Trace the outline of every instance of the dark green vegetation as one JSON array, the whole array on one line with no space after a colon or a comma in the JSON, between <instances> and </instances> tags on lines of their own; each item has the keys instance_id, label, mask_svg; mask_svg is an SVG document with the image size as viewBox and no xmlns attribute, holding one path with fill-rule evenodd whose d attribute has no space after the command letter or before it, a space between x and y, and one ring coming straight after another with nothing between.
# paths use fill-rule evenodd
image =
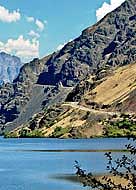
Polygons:
<instances>
[{"instance_id":1,"label":"dark green vegetation","mask_svg":"<svg viewBox=\"0 0 136 190\"><path fill-rule=\"evenodd\" d=\"M103 135L106 135L108 137L125 137L129 136L133 135L131 136L136 136L136 122L130 120L126 118L126 119L121 120L121 121L112 122L111 121L109 125L108 123L105 129L105 134Z\"/></svg>"},{"instance_id":2,"label":"dark green vegetation","mask_svg":"<svg viewBox=\"0 0 136 190\"><path fill-rule=\"evenodd\" d=\"M27 129L23 128L19 131L19 135L17 135L17 133L13 131L14 132L5 132L4 134L4 138L18 138L16 137L25 138L39 138L43 137L43 136L42 132L37 129L36 129L32 131L31 131Z\"/></svg>"},{"instance_id":3,"label":"dark green vegetation","mask_svg":"<svg viewBox=\"0 0 136 190\"><path fill-rule=\"evenodd\" d=\"M54 131L55 132L53 132L51 137L56 138L58 138L69 132L70 129L66 128L58 127L56 127Z\"/></svg>"}]
</instances>

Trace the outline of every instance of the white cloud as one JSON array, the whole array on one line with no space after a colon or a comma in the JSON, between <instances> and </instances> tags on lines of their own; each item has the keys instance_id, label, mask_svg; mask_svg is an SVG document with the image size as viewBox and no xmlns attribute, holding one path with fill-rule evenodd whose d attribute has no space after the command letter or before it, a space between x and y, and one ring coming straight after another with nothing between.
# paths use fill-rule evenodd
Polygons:
<instances>
[{"instance_id":1,"label":"white cloud","mask_svg":"<svg viewBox=\"0 0 136 190\"><path fill-rule=\"evenodd\" d=\"M26 18L27 22L34 22L38 28L38 32L39 30L40 32L44 30L44 28L47 23L47 21L46 20L42 21L38 19L36 19L33 17L31 17L27 16Z\"/></svg>"},{"instance_id":2,"label":"white cloud","mask_svg":"<svg viewBox=\"0 0 136 190\"><path fill-rule=\"evenodd\" d=\"M96 14L97 20L98 21L103 18L106 14L110 12L122 4L125 0L110 0L110 4L109 4L105 2L103 4L100 8L96 10Z\"/></svg>"},{"instance_id":3,"label":"white cloud","mask_svg":"<svg viewBox=\"0 0 136 190\"><path fill-rule=\"evenodd\" d=\"M4 44L2 44L4 43L0 41L0 48L3 47Z\"/></svg>"},{"instance_id":4,"label":"white cloud","mask_svg":"<svg viewBox=\"0 0 136 190\"><path fill-rule=\"evenodd\" d=\"M21 15L19 11L20 10L13 10L13 12L10 12L9 10L4 7L0 5L0 21L5 22L11 23L12 22L17 22L15 21L20 20L21 16Z\"/></svg>"},{"instance_id":5,"label":"white cloud","mask_svg":"<svg viewBox=\"0 0 136 190\"><path fill-rule=\"evenodd\" d=\"M34 22L34 17L31 17L27 16L26 18L27 22Z\"/></svg>"},{"instance_id":6,"label":"white cloud","mask_svg":"<svg viewBox=\"0 0 136 190\"><path fill-rule=\"evenodd\" d=\"M8 39L6 43L4 43L0 41L0 51L5 51L5 52L13 54L20 57L22 60L23 61L27 61L35 57L39 57L39 41L35 39L30 40L28 39L24 39L23 35L21 35L17 38L19 39Z\"/></svg>"},{"instance_id":7,"label":"white cloud","mask_svg":"<svg viewBox=\"0 0 136 190\"><path fill-rule=\"evenodd\" d=\"M27 34L30 36L35 38L39 38L40 37L39 33L36 32L32 30Z\"/></svg>"},{"instance_id":8,"label":"white cloud","mask_svg":"<svg viewBox=\"0 0 136 190\"><path fill-rule=\"evenodd\" d=\"M37 26L39 31L43 31L44 30L44 26L43 22L38 19L36 19L35 23Z\"/></svg>"},{"instance_id":9,"label":"white cloud","mask_svg":"<svg viewBox=\"0 0 136 190\"><path fill-rule=\"evenodd\" d=\"M69 41L62 44L59 44L56 49L58 51L62 49L67 43L72 41L72 39L69 40Z\"/></svg>"}]
</instances>

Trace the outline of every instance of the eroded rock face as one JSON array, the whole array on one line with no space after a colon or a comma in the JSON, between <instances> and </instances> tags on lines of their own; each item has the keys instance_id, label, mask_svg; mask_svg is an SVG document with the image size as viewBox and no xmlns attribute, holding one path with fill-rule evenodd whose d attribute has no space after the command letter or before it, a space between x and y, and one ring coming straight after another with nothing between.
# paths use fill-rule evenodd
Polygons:
<instances>
[{"instance_id":1,"label":"eroded rock face","mask_svg":"<svg viewBox=\"0 0 136 190\"><path fill-rule=\"evenodd\" d=\"M34 83L36 83L38 76L38 74L42 71L43 67L44 64L42 60L40 61L37 59L36 59L31 62L27 64L23 65L17 78L16 78L12 84L8 83L4 84L0 87L0 124L2 127L5 123L10 122L11 122L18 117L18 115L22 112L29 101L30 101L32 94L33 87Z\"/></svg>"},{"instance_id":2,"label":"eroded rock face","mask_svg":"<svg viewBox=\"0 0 136 190\"><path fill-rule=\"evenodd\" d=\"M136 9L135 0L126 0L121 6L112 12L107 15L100 21L96 24L84 30L80 36L71 42L65 45L61 50L50 55L40 60L36 59L22 67L18 76L11 86L4 85L0 89L0 94L3 94L0 98L0 113L1 117L0 122L3 125L16 119L22 112L27 110L29 113L29 106L35 96L38 100L37 94L34 95L32 92L35 85L41 85L40 89L49 86L54 86L55 89L60 83L65 87L72 87L92 74L95 75L101 68L110 67L115 67L118 65L120 66L134 62L136 59L136 15L135 17ZM39 95L41 102L39 102L40 106L45 103L44 107L45 106L55 103L55 101L58 101L57 97L53 102L54 97L61 96L59 99L60 100L64 101L64 94L58 90L51 93L48 90L44 92L45 97L45 101L41 98L43 91L41 90ZM104 73L99 73L101 79ZM17 123L14 127L18 127ZM33 116L30 113L29 117ZM47 95L49 92L49 96Z\"/></svg>"},{"instance_id":3,"label":"eroded rock face","mask_svg":"<svg viewBox=\"0 0 136 190\"><path fill-rule=\"evenodd\" d=\"M69 43L61 50L57 53L54 53L48 61L46 65L49 68L44 71L46 72L41 73L39 77L38 82L42 84L55 84L61 81L64 85L71 86L84 79L91 73L96 72L98 68L104 67L106 65L112 66L128 64L136 59L136 31L135 33L136 25L136 19L135 15L136 11L136 6L134 0L127 0L118 8L106 16L100 21L96 24L86 29L82 32L81 36Z\"/></svg>"},{"instance_id":4,"label":"eroded rock face","mask_svg":"<svg viewBox=\"0 0 136 190\"><path fill-rule=\"evenodd\" d=\"M0 52L0 85L4 83L10 82L14 82L13 81L17 76L19 73L19 71L21 67L23 64L20 59L21 58L19 58L15 56L11 56L11 55L4 52Z\"/></svg>"}]
</instances>

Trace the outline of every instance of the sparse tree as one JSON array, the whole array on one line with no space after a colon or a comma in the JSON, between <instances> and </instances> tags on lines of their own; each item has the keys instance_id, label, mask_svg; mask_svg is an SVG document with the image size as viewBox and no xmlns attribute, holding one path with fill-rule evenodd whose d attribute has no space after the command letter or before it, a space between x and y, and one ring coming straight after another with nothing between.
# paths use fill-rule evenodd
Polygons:
<instances>
[{"instance_id":1,"label":"sparse tree","mask_svg":"<svg viewBox=\"0 0 136 190\"><path fill-rule=\"evenodd\" d=\"M79 178L83 185L83 186L87 186L92 188L90 189L105 190L136 190L136 158L135 160L136 153L136 149L135 142L136 144L136 139L135 137L131 139L134 141L132 142L127 145L126 146L127 150L130 154L125 154L120 158L115 159L117 160L113 160L113 158L111 152L105 153L105 157L106 156L108 161L107 165L107 169L109 173L109 175L101 177L94 177L92 173L88 173L84 170L83 170L78 162L79 161L75 161L76 174Z\"/></svg>"}]
</instances>

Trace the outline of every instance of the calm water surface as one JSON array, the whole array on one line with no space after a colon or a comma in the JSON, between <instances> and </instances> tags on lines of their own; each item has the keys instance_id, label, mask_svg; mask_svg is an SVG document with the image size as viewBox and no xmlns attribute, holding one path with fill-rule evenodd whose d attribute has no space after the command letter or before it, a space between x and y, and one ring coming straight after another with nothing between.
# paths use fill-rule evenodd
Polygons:
<instances>
[{"instance_id":1,"label":"calm water surface","mask_svg":"<svg viewBox=\"0 0 136 190\"><path fill-rule=\"evenodd\" d=\"M81 163L83 168L95 173L101 173L106 172L106 163L107 161L104 155L104 152L98 152L95 150L109 150L124 149L125 144L127 144L127 139L120 138L116 139L98 138L100 139L79 139L75 140L69 139L67 140L61 139L6 139L0 137L0 190L80 190L84 189L81 184L66 180L61 178L61 176L69 175L74 174L75 170L73 166L76 159ZM123 153L115 152L113 154L115 158ZM75 150L76 152L71 151ZM87 151L90 150L90 152ZM54 177L57 176L57 178Z\"/></svg>"}]
</instances>

